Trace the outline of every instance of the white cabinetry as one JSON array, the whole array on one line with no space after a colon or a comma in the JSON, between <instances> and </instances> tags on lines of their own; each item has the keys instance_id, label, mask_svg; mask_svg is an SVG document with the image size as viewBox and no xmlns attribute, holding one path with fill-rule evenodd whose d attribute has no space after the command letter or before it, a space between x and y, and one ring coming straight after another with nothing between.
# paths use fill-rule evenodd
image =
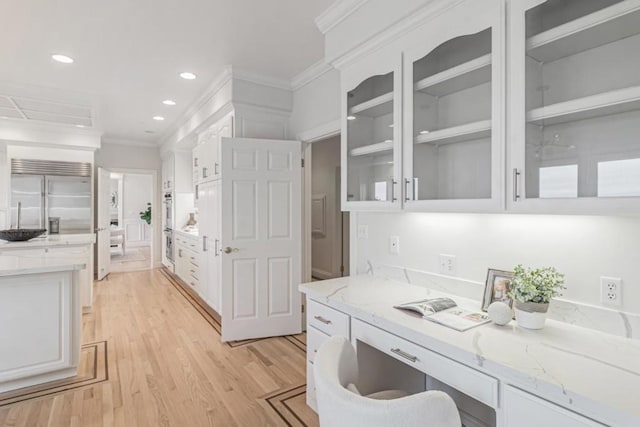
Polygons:
<instances>
[{"instance_id":1,"label":"white cabinetry","mask_svg":"<svg viewBox=\"0 0 640 427\"><path fill-rule=\"evenodd\" d=\"M201 252L200 248L201 244L198 236L189 235L188 233L175 232L175 273L205 300L207 299L206 294L206 290L203 286L201 280L202 276L201 271L202 271Z\"/></svg>"},{"instance_id":2,"label":"white cabinetry","mask_svg":"<svg viewBox=\"0 0 640 427\"><path fill-rule=\"evenodd\" d=\"M597 427L603 425L570 411L513 387L509 386L504 386L504 408L505 426L531 427L548 426L577 427Z\"/></svg>"},{"instance_id":3,"label":"white cabinetry","mask_svg":"<svg viewBox=\"0 0 640 427\"><path fill-rule=\"evenodd\" d=\"M194 183L198 184L220 178L220 141L222 137L233 137L233 117L229 115L216 123L200 134L198 140L198 144L193 150L193 173Z\"/></svg>"},{"instance_id":4,"label":"white cabinetry","mask_svg":"<svg viewBox=\"0 0 640 427\"><path fill-rule=\"evenodd\" d=\"M203 240L203 252L202 254L203 266L202 272L205 279L202 286L206 288L207 295L206 299L210 306L221 315L221 292L220 287L221 283L220 248L220 181L212 181L198 185L199 201L199 230Z\"/></svg>"},{"instance_id":5,"label":"white cabinetry","mask_svg":"<svg viewBox=\"0 0 640 427\"><path fill-rule=\"evenodd\" d=\"M634 54L640 47L640 0L585 1L581 0L553 1L536 1L514 0L510 9L510 74L509 78L510 102L510 169L513 178L509 184L510 207L517 211L572 213L637 213L640 208L640 142L637 137L640 130L640 57Z\"/></svg>"},{"instance_id":6,"label":"white cabinetry","mask_svg":"<svg viewBox=\"0 0 640 427\"><path fill-rule=\"evenodd\" d=\"M162 168L161 172L162 178L162 191L172 191L174 187L174 156L172 152L167 158L163 159L162 164Z\"/></svg>"}]
</instances>

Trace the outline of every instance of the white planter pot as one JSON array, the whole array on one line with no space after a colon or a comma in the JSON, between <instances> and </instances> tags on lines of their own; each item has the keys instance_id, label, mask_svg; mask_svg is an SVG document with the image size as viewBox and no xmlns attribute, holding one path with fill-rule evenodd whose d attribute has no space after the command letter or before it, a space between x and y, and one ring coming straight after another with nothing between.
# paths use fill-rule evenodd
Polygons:
<instances>
[{"instance_id":1,"label":"white planter pot","mask_svg":"<svg viewBox=\"0 0 640 427\"><path fill-rule=\"evenodd\" d=\"M515 315L519 326L528 329L538 330L544 328L547 315L548 304L524 303L518 303L516 300L515 307Z\"/></svg>"}]
</instances>

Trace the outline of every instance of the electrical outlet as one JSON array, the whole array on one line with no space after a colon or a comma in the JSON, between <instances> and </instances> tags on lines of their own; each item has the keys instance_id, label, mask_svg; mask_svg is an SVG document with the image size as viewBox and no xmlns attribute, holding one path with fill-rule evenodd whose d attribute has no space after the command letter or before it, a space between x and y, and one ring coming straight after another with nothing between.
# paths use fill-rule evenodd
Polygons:
<instances>
[{"instance_id":1,"label":"electrical outlet","mask_svg":"<svg viewBox=\"0 0 640 427\"><path fill-rule=\"evenodd\" d=\"M455 276L457 271L457 264L456 255L439 254L439 270L440 274L448 275L451 276Z\"/></svg>"},{"instance_id":2,"label":"electrical outlet","mask_svg":"<svg viewBox=\"0 0 640 427\"><path fill-rule=\"evenodd\" d=\"M359 224L357 230L357 235L359 239L368 239L368 226L363 224Z\"/></svg>"},{"instance_id":3,"label":"electrical outlet","mask_svg":"<svg viewBox=\"0 0 640 427\"><path fill-rule=\"evenodd\" d=\"M399 240L399 236L391 236L389 242L389 250L391 254L399 254L400 252L399 246L400 242Z\"/></svg>"},{"instance_id":4,"label":"electrical outlet","mask_svg":"<svg viewBox=\"0 0 640 427\"><path fill-rule=\"evenodd\" d=\"M600 297L601 303L608 305L615 306L622 306L622 279L618 278L602 276L600 279Z\"/></svg>"}]
</instances>

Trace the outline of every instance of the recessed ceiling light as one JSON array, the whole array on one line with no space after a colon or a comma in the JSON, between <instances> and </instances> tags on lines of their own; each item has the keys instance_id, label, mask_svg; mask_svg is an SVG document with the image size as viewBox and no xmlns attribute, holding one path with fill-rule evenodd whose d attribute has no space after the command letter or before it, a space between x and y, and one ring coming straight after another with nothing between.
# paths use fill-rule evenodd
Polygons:
<instances>
[{"instance_id":1,"label":"recessed ceiling light","mask_svg":"<svg viewBox=\"0 0 640 427\"><path fill-rule=\"evenodd\" d=\"M196 77L196 75L190 72L182 72L181 74L180 72L180 77L184 79L191 80L195 79Z\"/></svg>"},{"instance_id":2,"label":"recessed ceiling light","mask_svg":"<svg viewBox=\"0 0 640 427\"><path fill-rule=\"evenodd\" d=\"M54 60L58 62L69 64L74 62L73 58L70 57L65 55L59 54L54 54L50 57Z\"/></svg>"},{"instance_id":3,"label":"recessed ceiling light","mask_svg":"<svg viewBox=\"0 0 640 427\"><path fill-rule=\"evenodd\" d=\"M7 116L0 116L0 118L5 119L9 119L9 117Z\"/></svg>"},{"instance_id":4,"label":"recessed ceiling light","mask_svg":"<svg viewBox=\"0 0 640 427\"><path fill-rule=\"evenodd\" d=\"M150 134L154 134L155 132L151 130L145 130L144 133Z\"/></svg>"},{"instance_id":5,"label":"recessed ceiling light","mask_svg":"<svg viewBox=\"0 0 640 427\"><path fill-rule=\"evenodd\" d=\"M357 118L354 116L347 116L347 120L354 120Z\"/></svg>"},{"instance_id":6,"label":"recessed ceiling light","mask_svg":"<svg viewBox=\"0 0 640 427\"><path fill-rule=\"evenodd\" d=\"M79 128L84 128L87 126L80 124L76 124L75 126Z\"/></svg>"},{"instance_id":7,"label":"recessed ceiling light","mask_svg":"<svg viewBox=\"0 0 640 427\"><path fill-rule=\"evenodd\" d=\"M423 130L419 132L421 135L425 135L431 132L427 130Z\"/></svg>"},{"instance_id":8,"label":"recessed ceiling light","mask_svg":"<svg viewBox=\"0 0 640 427\"><path fill-rule=\"evenodd\" d=\"M176 104L176 102L172 100L168 99L161 102L165 105L171 106L175 106Z\"/></svg>"},{"instance_id":9,"label":"recessed ceiling light","mask_svg":"<svg viewBox=\"0 0 640 427\"><path fill-rule=\"evenodd\" d=\"M154 115L153 120L160 121L166 120L165 119L165 118L161 116L155 116Z\"/></svg>"}]
</instances>

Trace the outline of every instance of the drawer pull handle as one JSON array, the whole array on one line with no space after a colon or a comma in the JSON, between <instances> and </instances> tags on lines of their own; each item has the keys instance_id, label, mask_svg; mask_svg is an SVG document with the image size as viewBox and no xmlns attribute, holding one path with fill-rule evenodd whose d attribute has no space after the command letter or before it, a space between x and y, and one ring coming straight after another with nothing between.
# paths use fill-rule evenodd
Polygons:
<instances>
[{"instance_id":1,"label":"drawer pull handle","mask_svg":"<svg viewBox=\"0 0 640 427\"><path fill-rule=\"evenodd\" d=\"M321 316L314 316L315 319L327 325L331 324L332 323L331 321L326 319Z\"/></svg>"},{"instance_id":2,"label":"drawer pull handle","mask_svg":"<svg viewBox=\"0 0 640 427\"><path fill-rule=\"evenodd\" d=\"M392 348L390 351L412 362L416 362L418 359L417 357L405 352L398 348Z\"/></svg>"}]
</instances>

